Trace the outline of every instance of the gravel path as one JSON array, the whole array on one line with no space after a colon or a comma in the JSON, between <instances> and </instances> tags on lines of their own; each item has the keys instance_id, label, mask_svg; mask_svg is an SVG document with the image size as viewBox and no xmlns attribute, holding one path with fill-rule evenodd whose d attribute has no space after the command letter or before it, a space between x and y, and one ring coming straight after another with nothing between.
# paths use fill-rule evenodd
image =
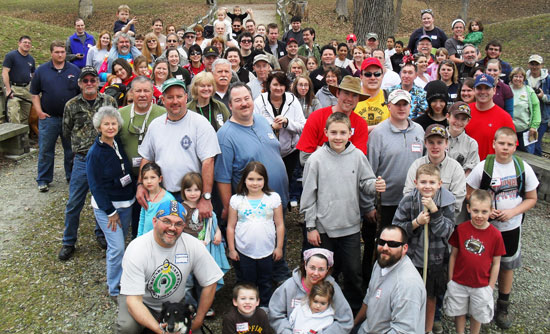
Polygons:
<instances>
[{"instance_id":1,"label":"gravel path","mask_svg":"<svg viewBox=\"0 0 550 334\"><path fill-rule=\"evenodd\" d=\"M104 252L99 249L93 237L93 215L88 204L83 211L75 258L65 263L56 260L63 229L63 212L67 197L68 188L63 177L61 157L56 155L55 179L48 193L39 193L36 188L36 155L17 162L10 162L0 158L0 244L0 304L3 310L0 314L0 333L112 333L117 309L107 296ZM512 302L511 311L516 320L512 329L502 332L492 325L483 328L485 333L550 333L550 240L549 235L550 205L540 201L529 214L524 225L523 243L524 265L517 273L511 297ZM220 332L221 317L231 306L230 288L235 281L231 270L226 276L227 287L217 293L214 308L219 316L206 322L215 334ZM299 215L291 213L288 220L289 241L288 246L290 267L297 267L301 244L301 233L297 224L301 219ZM447 333L453 333L454 326L450 319L445 319L444 324Z\"/></svg>"}]
</instances>

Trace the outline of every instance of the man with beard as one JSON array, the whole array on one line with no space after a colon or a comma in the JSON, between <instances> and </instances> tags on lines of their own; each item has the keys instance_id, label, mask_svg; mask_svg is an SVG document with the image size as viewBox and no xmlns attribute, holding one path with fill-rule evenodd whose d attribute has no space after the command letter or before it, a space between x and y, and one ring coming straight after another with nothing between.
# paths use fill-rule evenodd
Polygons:
<instances>
[{"instance_id":1,"label":"man with beard","mask_svg":"<svg viewBox=\"0 0 550 334\"><path fill-rule=\"evenodd\" d=\"M132 65L133 65L133 60L142 53L134 46L134 41L128 34L122 33L113 38L113 45L107 57L101 67L99 71L99 77L102 83L107 81L107 75L111 73L112 67L112 62L118 58L122 58Z\"/></svg>"},{"instance_id":2,"label":"man with beard","mask_svg":"<svg viewBox=\"0 0 550 334\"><path fill-rule=\"evenodd\" d=\"M382 231L377 241L377 247L376 251L377 261L374 267L368 289L361 308L354 320L354 326L361 325L357 333L386 333L390 332L401 333L423 333L425 324L426 291L421 277L409 258L406 254L408 249L407 236L404 230L397 226L387 226Z\"/></svg>"},{"instance_id":3,"label":"man with beard","mask_svg":"<svg viewBox=\"0 0 550 334\"><path fill-rule=\"evenodd\" d=\"M261 35L255 35L253 39L253 47L254 49L252 53L252 65L253 65L253 61L256 55L263 54L267 56L268 60L268 62L273 70L281 70L280 65L278 61L278 58L270 53L269 53L264 50L266 44L265 43L265 37ZM253 66L249 71L250 71L254 70Z\"/></svg>"},{"instance_id":4,"label":"man with beard","mask_svg":"<svg viewBox=\"0 0 550 334\"><path fill-rule=\"evenodd\" d=\"M477 48L472 44L464 44L462 51L462 63L458 64L457 68L459 75L459 81L462 82L467 78L473 76L473 70L476 66L477 57L479 52Z\"/></svg>"}]
</instances>

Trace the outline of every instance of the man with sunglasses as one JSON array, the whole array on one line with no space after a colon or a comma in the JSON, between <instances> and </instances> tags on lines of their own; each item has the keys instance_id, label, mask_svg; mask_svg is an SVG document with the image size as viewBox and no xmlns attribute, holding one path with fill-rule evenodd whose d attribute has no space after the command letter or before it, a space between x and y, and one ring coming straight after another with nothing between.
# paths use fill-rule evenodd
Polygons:
<instances>
[{"instance_id":1,"label":"man with sunglasses","mask_svg":"<svg viewBox=\"0 0 550 334\"><path fill-rule=\"evenodd\" d=\"M150 79L144 76L138 76L132 81L130 91L133 95L133 103L123 108L119 109L123 121L123 125L119 132L119 134L126 155L132 164L132 180L138 180L139 170L141 162L141 157L138 152L138 148L141 144L152 120L165 114L167 110L163 107L153 103L153 84ZM134 239L137 235L137 231L141 206L136 200L133 205L132 218L132 236Z\"/></svg>"},{"instance_id":2,"label":"man with sunglasses","mask_svg":"<svg viewBox=\"0 0 550 334\"><path fill-rule=\"evenodd\" d=\"M238 39L240 49L242 58L244 63L243 67L250 71L252 67L253 55L252 56L253 39L253 35L247 31L241 33Z\"/></svg>"},{"instance_id":3,"label":"man with sunglasses","mask_svg":"<svg viewBox=\"0 0 550 334\"><path fill-rule=\"evenodd\" d=\"M368 290L360 310L354 319L354 325L359 326L357 334L376 333L424 333L425 323L426 293L422 279L409 257L406 256L408 249L406 232L400 227L391 225L382 229L381 233L376 242L376 256L377 260L373 270Z\"/></svg>"},{"instance_id":4,"label":"man with sunglasses","mask_svg":"<svg viewBox=\"0 0 550 334\"><path fill-rule=\"evenodd\" d=\"M206 314L214 299L217 283L224 275L202 242L187 233L183 233L184 221L187 213L182 205L176 201L167 201L161 203L153 220L153 230L134 240L128 245L122 263L123 270L121 280L121 290L118 298L119 308L117 323L117 333L141 333L145 327L155 333L166 333L166 324L158 324L163 302L182 302L185 298L186 282L189 275L193 275L201 287L200 300L195 316L190 326L192 331L200 333L200 329Z\"/></svg>"},{"instance_id":5,"label":"man with sunglasses","mask_svg":"<svg viewBox=\"0 0 550 334\"><path fill-rule=\"evenodd\" d=\"M50 44L51 61L42 65L37 69L31 82L30 91L35 109L39 118L39 146L37 183L39 192L47 192L49 188L48 184L53 182L55 149L57 139L60 135L64 154L65 179L69 182L71 173L73 155L71 149L70 139L62 135L62 122L65 103L78 94L79 90L77 79L80 74L80 68L66 60L65 44L61 41L55 41Z\"/></svg>"},{"instance_id":6,"label":"man with sunglasses","mask_svg":"<svg viewBox=\"0 0 550 334\"><path fill-rule=\"evenodd\" d=\"M362 92L370 97L366 100L362 101L358 103L354 111L368 123L368 129L369 133L381 122L389 117L389 110L386 103L386 99L387 93L381 87L383 81L384 75L383 67L379 59L371 57L364 60L361 67L361 74Z\"/></svg>"},{"instance_id":7,"label":"man with sunglasses","mask_svg":"<svg viewBox=\"0 0 550 334\"><path fill-rule=\"evenodd\" d=\"M444 31L434 25L434 15L432 9L425 9L421 11L422 27L417 29L410 35L409 42L407 48L410 49L413 54L417 52L417 44L420 37L424 35L428 35L431 39L433 48L437 48L444 47L447 37Z\"/></svg>"},{"instance_id":8,"label":"man with sunglasses","mask_svg":"<svg viewBox=\"0 0 550 334\"><path fill-rule=\"evenodd\" d=\"M86 170L86 155L97 137L97 133L92 121L94 115L101 107L108 106L119 108L113 97L98 92L99 82L98 74L95 68L91 66L85 66L80 73L78 81L81 93L67 102L64 109L62 134L66 138L70 138L74 158L69 187L69 197L65 212L65 228L62 242L63 246L58 255L61 261L69 260L74 254L79 224L80 213L84 205L89 188ZM107 244L103 233L96 222L95 232L97 240L101 248L106 249Z\"/></svg>"}]
</instances>

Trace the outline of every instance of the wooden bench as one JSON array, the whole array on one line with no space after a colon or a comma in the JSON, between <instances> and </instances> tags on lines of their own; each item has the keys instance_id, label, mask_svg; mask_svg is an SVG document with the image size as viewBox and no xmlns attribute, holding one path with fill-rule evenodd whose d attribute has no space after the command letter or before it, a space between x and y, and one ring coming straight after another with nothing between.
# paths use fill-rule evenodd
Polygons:
<instances>
[{"instance_id":1,"label":"wooden bench","mask_svg":"<svg viewBox=\"0 0 550 334\"><path fill-rule=\"evenodd\" d=\"M0 126L0 152L11 155L21 155L30 151L30 148L28 139L29 127L28 125L9 123L2 123Z\"/></svg>"},{"instance_id":2,"label":"wooden bench","mask_svg":"<svg viewBox=\"0 0 550 334\"><path fill-rule=\"evenodd\" d=\"M515 155L516 154L529 164L533 169L540 183L538 189L537 188L538 199L550 202L550 168L549 159L541 157L535 155L520 151L516 151Z\"/></svg>"}]
</instances>

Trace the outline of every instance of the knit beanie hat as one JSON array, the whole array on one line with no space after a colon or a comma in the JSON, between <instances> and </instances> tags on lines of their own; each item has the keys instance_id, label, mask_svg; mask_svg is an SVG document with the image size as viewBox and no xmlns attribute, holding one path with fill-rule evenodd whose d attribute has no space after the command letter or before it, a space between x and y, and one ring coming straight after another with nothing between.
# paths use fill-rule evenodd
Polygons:
<instances>
[{"instance_id":1,"label":"knit beanie hat","mask_svg":"<svg viewBox=\"0 0 550 334\"><path fill-rule=\"evenodd\" d=\"M449 100L448 92L448 88L447 86L443 81L439 80L435 80L430 82L424 88L426 92L426 98L429 105L433 100L439 99L442 99L447 104Z\"/></svg>"}]
</instances>

